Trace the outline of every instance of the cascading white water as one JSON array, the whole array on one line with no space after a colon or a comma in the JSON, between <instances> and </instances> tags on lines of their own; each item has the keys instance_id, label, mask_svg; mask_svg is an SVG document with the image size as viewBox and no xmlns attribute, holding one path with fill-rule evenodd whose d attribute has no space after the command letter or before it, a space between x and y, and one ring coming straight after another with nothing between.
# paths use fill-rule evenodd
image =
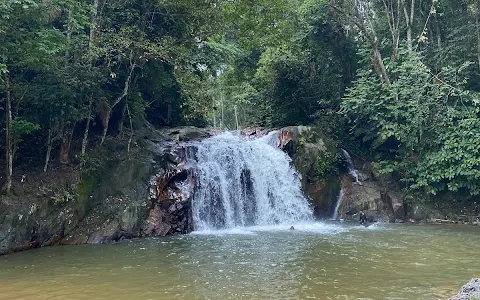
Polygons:
<instances>
[{"instance_id":1,"label":"cascading white water","mask_svg":"<svg viewBox=\"0 0 480 300\"><path fill-rule=\"evenodd\" d=\"M312 211L302 192L298 174L291 164L291 159L283 151L270 145L273 134L263 138L248 141L231 133L224 133L199 142L190 147L187 156L188 162L194 170L197 183L192 199L192 208L195 226L195 230L213 230L258 225L286 224L291 225L296 222L312 220Z\"/></svg>"},{"instance_id":2,"label":"cascading white water","mask_svg":"<svg viewBox=\"0 0 480 300\"><path fill-rule=\"evenodd\" d=\"M350 155L345 149L341 149L343 155L347 163L347 167L349 172L349 174L353 176L355 180L355 183L360 183L359 179L359 175L357 170L355 168L352 159Z\"/></svg>"},{"instance_id":3,"label":"cascading white water","mask_svg":"<svg viewBox=\"0 0 480 300\"><path fill-rule=\"evenodd\" d=\"M333 215L332 216L332 220L336 220L338 216L339 209L343 201L344 197L344 192L343 188L341 189L340 190L339 195L338 195L336 204Z\"/></svg>"}]
</instances>

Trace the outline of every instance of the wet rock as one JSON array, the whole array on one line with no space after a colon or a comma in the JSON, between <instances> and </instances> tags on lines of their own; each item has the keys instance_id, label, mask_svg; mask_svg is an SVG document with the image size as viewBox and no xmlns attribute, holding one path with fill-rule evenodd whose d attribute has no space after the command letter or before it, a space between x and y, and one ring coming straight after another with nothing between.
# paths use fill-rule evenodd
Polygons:
<instances>
[{"instance_id":1,"label":"wet rock","mask_svg":"<svg viewBox=\"0 0 480 300\"><path fill-rule=\"evenodd\" d=\"M83 217L74 229L65 234L66 238L60 242L64 244L103 243L121 240L125 238L139 236L142 223L147 218L149 193L148 186L148 180L154 169L154 161L159 158L157 153L149 151L144 148L125 157L121 156L117 159L112 159L108 164L108 168L104 170L95 187L92 192L90 197L83 201L79 199L76 204L78 210L83 212Z\"/></svg>"},{"instance_id":2,"label":"wet rock","mask_svg":"<svg viewBox=\"0 0 480 300\"><path fill-rule=\"evenodd\" d=\"M332 172L327 172L319 175L319 162L324 161L328 161L330 153L337 153L334 147L327 146L321 133L318 129L305 126L290 126L278 130L278 134L275 137L275 146L285 151L292 159L294 165L299 173L303 190L308 198L310 198L313 204L316 217L321 218L327 218L331 216L332 210L337 196L340 189L339 178Z\"/></svg>"},{"instance_id":3,"label":"wet rock","mask_svg":"<svg viewBox=\"0 0 480 300\"><path fill-rule=\"evenodd\" d=\"M74 212L74 203L67 203L63 206L56 205L51 201L47 200L43 201L32 199L32 203L13 203L0 202L0 255L11 252L58 244L63 236L65 231L71 230L78 222L78 217Z\"/></svg>"},{"instance_id":4,"label":"wet rock","mask_svg":"<svg viewBox=\"0 0 480 300\"><path fill-rule=\"evenodd\" d=\"M182 126L184 127L166 128L159 130L159 131L164 137L163 141L183 142L188 141L196 140L209 137L212 135L212 131L206 128L201 128L190 126Z\"/></svg>"},{"instance_id":5,"label":"wet rock","mask_svg":"<svg viewBox=\"0 0 480 300\"><path fill-rule=\"evenodd\" d=\"M142 236L164 236L168 234L172 227L171 224L165 222L167 218L167 216L163 210L158 206L154 206L154 208L150 210L149 215L142 227Z\"/></svg>"},{"instance_id":6,"label":"wet rock","mask_svg":"<svg viewBox=\"0 0 480 300\"><path fill-rule=\"evenodd\" d=\"M380 181L376 180L363 181L361 185L357 183L347 174L342 177L342 187L345 191L344 206L344 212L351 215L356 213L362 209L367 215L375 220L389 220L390 222L403 223L406 219L406 215L404 205L406 195L395 190L394 188L390 188Z\"/></svg>"},{"instance_id":7,"label":"wet rock","mask_svg":"<svg viewBox=\"0 0 480 300\"><path fill-rule=\"evenodd\" d=\"M196 181L191 171L186 168L186 146L179 145L167 152L169 156L175 155L176 159L168 159L168 163L156 174L150 179L149 196L150 208L148 217L142 227L142 236L162 236L178 232L190 232L193 228L192 222L188 219L191 214L189 205Z\"/></svg>"},{"instance_id":8,"label":"wet rock","mask_svg":"<svg viewBox=\"0 0 480 300\"><path fill-rule=\"evenodd\" d=\"M248 128L242 129L240 132L241 135L248 139L256 139L261 137L267 135L270 130L264 128L258 127L250 127Z\"/></svg>"},{"instance_id":9,"label":"wet rock","mask_svg":"<svg viewBox=\"0 0 480 300\"><path fill-rule=\"evenodd\" d=\"M471 300L480 298L480 278L475 278L461 288L456 296L449 298L449 300Z\"/></svg>"}]
</instances>

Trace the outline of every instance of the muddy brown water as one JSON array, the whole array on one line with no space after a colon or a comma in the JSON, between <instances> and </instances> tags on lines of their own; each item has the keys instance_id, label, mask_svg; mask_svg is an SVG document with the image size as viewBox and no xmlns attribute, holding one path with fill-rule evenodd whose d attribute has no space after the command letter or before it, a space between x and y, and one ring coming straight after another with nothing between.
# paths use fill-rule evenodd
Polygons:
<instances>
[{"instance_id":1,"label":"muddy brown water","mask_svg":"<svg viewBox=\"0 0 480 300\"><path fill-rule=\"evenodd\" d=\"M480 277L480 228L447 226L377 224L367 228L345 224L312 223L308 224L295 224L295 230L289 230L289 226L254 227L174 236L164 238L140 239L104 245L60 246L32 250L0 257L0 299L16 300L23 299L114 299L118 300L135 299L143 300L154 299L445 299L455 294L459 288L473 277Z\"/></svg>"}]
</instances>

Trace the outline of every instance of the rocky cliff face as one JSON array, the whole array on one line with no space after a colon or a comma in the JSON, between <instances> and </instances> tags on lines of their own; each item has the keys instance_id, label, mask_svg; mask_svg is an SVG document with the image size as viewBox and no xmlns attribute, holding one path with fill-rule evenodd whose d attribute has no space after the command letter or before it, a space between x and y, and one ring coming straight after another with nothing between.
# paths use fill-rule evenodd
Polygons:
<instances>
[{"instance_id":1,"label":"rocky cliff face","mask_svg":"<svg viewBox=\"0 0 480 300\"><path fill-rule=\"evenodd\" d=\"M388 181L378 179L372 176L367 176L360 171L360 182L356 181L348 174L342 176L341 185L345 192L344 201L340 214L347 219L361 210L364 211L371 220L379 221L398 222L405 222L406 218L405 203L405 199L406 195L400 191Z\"/></svg>"},{"instance_id":2,"label":"rocky cliff face","mask_svg":"<svg viewBox=\"0 0 480 300\"><path fill-rule=\"evenodd\" d=\"M196 182L186 165L186 147L177 145L167 150L165 157L167 161L151 179L149 189L149 197L150 208L147 220L143 223L141 231L141 236L164 236L168 234L179 233L187 233L193 231L193 221L192 219L190 198L194 190Z\"/></svg>"},{"instance_id":3,"label":"rocky cliff face","mask_svg":"<svg viewBox=\"0 0 480 300\"><path fill-rule=\"evenodd\" d=\"M293 126L280 129L279 132L277 146L287 152L292 159L292 161L301 176L301 181L304 192L312 201L314 208L314 213L317 218L328 218L332 215L337 195L340 189L339 179L335 162L335 156L337 151L333 145L328 145L320 132L315 128L303 126Z\"/></svg>"},{"instance_id":4,"label":"rocky cliff face","mask_svg":"<svg viewBox=\"0 0 480 300\"><path fill-rule=\"evenodd\" d=\"M24 193L24 199L18 196L0 201L0 254L38 247L63 244L103 243L128 238L147 236L161 236L177 232L190 232L192 227L188 198L188 190L193 188L193 183L185 169L185 150L180 144L185 141L204 138L211 134L206 130L190 127L184 127L159 131L149 130L139 133L131 152L127 153L117 145L111 145L107 152L105 162L99 170L81 179L74 169L39 176L55 176L52 184L32 179L30 191Z\"/></svg>"}]
</instances>

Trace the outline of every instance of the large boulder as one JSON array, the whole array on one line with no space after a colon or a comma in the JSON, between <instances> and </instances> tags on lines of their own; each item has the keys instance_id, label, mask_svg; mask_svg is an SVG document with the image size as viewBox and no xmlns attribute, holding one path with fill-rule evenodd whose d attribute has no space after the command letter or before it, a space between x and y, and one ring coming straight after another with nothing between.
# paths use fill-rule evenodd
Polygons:
<instances>
[{"instance_id":1,"label":"large boulder","mask_svg":"<svg viewBox=\"0 0 480 300\"><path fill-rule=\"evenodd\" d=\"M356 182L352 180L350 175L344 175L341 181L345 194L343 206L340 213L346 216L351 216L362 210L366 213L369 218L378 221L403 222L405 221L405 215L404 204L405 196L403 193L387 188L384 183L374 180Z\"/></svg>"},{"instance_id":2,"label":"large boulder","mask_svg":"<svg viewBox=\"0 0 480 300\"><path fill-rule=\"evenodd\" d=\"M404 222L406 219L406 212L405 205L407 194L400 190L397 184L388 176L376 174L370 162L353 161L349 161L348 164L354 164L348 168L356 167L354 177L351 171L344 174L341 178L342 187L345 192L344 201L341 210L341 214L348 218L354 215L361 210L364 211L371 220L395 222Z\"/></svg>"},{"instance_id":3,"label":"large boulder","mask_svg":"<svg viewBox=\"0 0 480 300\"><path fill-rule=\"evenodd\" d=\"M449 300L469 300L480 299L480 278L475 278L466 284L461 288L456 296L449 298Z\"/></svg>"}]
</instances>

